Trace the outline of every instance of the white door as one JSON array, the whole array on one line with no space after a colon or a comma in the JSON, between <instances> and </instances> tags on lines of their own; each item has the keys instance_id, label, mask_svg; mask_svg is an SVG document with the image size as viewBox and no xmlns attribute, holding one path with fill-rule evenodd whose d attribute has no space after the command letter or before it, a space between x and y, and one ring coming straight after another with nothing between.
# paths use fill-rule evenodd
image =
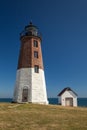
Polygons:
<instances>
[{"instance_id":1,"label":"white door","mask_svg":"<svg viewBox=\"0 0 87 130\"><path fill-rule=\"evenodd\" d=\"M65 98L65 105L68 106L73 106L73 98Z\"/></svg>"}]
</instances>

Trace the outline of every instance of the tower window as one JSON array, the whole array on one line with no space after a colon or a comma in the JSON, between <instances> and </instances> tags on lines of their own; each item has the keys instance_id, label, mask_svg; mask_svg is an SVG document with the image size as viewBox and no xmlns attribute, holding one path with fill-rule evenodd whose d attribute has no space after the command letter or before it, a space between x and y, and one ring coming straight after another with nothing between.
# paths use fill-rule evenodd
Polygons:
<instances>
[{"instance_id":1,"label":"tower window","mask_svg":"<svg viewBox=\"0 0 87 130\"><path fill-rule=\"evenodd\" d=\"M38 58L38 52L36 51L34 51L34 57L37 58Z\"/></svg>"},{"instance_id":2,"label":"tower window","mask_svg":"<svg viewBox=\"0 0 87 130\"><path fill-rule=\"evenodd\" d=\"M34 66L34 71L35 73L39 73L39 66L37 65Z\"/></svg>"},{"instance_id":3,"label":"tower window","mask_svg":"<svg viewBox=\"0 0 87 130\"><path fill-rule=\"evenodd\" d=\"M34 47L38 47L38 43L35 39L34 42Z\"/></svg>"}]
</instances>

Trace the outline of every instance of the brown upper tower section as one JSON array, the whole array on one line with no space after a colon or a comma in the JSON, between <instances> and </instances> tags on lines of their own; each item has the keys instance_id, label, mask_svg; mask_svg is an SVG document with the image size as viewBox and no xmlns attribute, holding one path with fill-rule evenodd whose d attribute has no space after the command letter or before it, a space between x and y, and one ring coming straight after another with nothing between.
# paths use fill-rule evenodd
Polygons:
<instances>
[{"instance_id":1,"label":"brown upper tower section","mask_svg":"<svg viewBox=\"0 0 87 130\"><path fill-rule=\"evenodd\" d=\"M19 57L18 65L17 69L24 68L35 68L33 67L37 66L42 69L43 69L43 62L42 58L41 43L41 36L39 32L38 33L38 28L35 26L30 22L30 23L27 27L26 25L24 30L20 35L21 45Z\"/></svg>"}]
</instances>

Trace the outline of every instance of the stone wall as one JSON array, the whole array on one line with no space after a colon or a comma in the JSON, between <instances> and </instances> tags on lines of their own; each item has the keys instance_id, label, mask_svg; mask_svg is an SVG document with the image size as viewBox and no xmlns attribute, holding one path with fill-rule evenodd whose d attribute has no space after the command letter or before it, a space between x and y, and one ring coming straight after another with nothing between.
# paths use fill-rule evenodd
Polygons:
<instances>
[{"instance_id":1,"label":"stone wall","mask_svg":"<svg viewBox=\"0 0 87 130\"><path fill-rule=\"evenodd\" d=\"M45 80L44 71L41 69L39 69L39 73L35 73L34 70L34 68L24 68L17 70L17 72L16 83L15 88L13 101L16 102L17 102L21 103L22 101L22 95L23 89L26 85L28 88L28 102L43 104L48 104L47 98L46 87Z\"/></svg>"}]
</instances>

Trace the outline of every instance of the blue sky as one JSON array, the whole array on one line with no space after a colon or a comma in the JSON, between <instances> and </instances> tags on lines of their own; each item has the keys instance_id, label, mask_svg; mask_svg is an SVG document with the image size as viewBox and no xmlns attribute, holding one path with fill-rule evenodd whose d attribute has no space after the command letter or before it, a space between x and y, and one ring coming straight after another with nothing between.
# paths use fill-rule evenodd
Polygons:
<instances>
[{"instance_id":1,"label":"blue sky","mask_svg":"<svg viewBox=\"0 0 87 130\"><path fill-rule=\"evenodd\" d=\"M20 39L19 34L30 21L32 19L33 24L37 25L39 28L43 36L42 46L43 56L44 65L47 88L48 97L57 97L57 95L63 88L68 86L72 88L78 95L80 97L87 97L87 0L34 0L36 1L30 0L1 0L0 3L0 97L12 97L14 89L16 77L16 71L18 60L20 45Z\"/></svg>"}]
</instances>

